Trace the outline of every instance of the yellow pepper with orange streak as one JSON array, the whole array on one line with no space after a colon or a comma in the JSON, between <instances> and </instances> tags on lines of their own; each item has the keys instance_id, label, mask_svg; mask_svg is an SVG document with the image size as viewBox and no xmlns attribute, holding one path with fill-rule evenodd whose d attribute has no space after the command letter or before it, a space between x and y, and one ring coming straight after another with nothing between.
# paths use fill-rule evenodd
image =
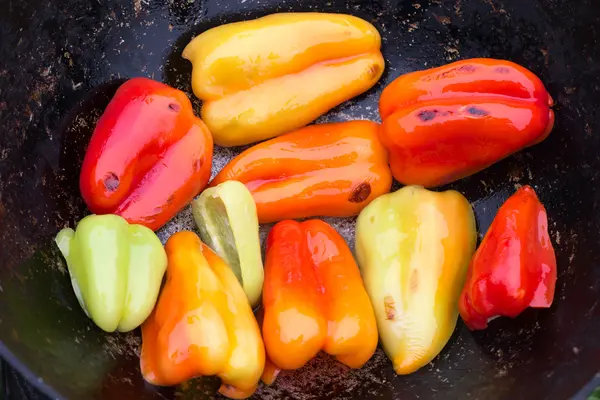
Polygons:
<instances>
[{"instance_id":1,"label":"yellow pepper with orange streak","mask_svg":"<svg viewBox=\"0 0 600 400\"><path fill-rule=\"evenodd\" d=\"M253 20L227 24L208 30L191 41L183 51L183 57L193 63L192 86L195 95L203 101L202 117L212 133L215 143L221 146L237 146L268 139L304 126L336 106L366 91L378 81L384 71L384 60L380 51L381 39L376 27L361 19L350 15L319 13L279 13Z\"/></svg>"},{"instance_id":2,"label":"yellow pepper with orange streak","mask_svg":"<svg viewBox=\"0 0 600 400\"><path fill-rule=\"evenodd\" d=\"M270 360L263 376L265 383L273 382L278 369L289 370L298 369L323 350L351 368L359 368L370 359L376 349L378 336L374 311L362 281L358 267L344 239L328 224L320 220L310 220L302 223L286 220L275 225L268 236L263 295L264 313L262 331L267 353Z\"/></svg>"},{"instance_id":3,"label":"yellow pepper with orange streak","mask_svg":"<svg viewBox=\"0 0 600 400\"><path fill-rule=\"evenodd\" d=\"M141 370L145 380L154 385L167 386L178 384L194 377L216 374L223 381L219 393L231 398L246 398L253 394L263 371L265 363L265 351L259 328L246 296L234 273L209 247L202 243L194 232L184 231L172 235L166 245L168 260L166 283L154 311L142 326Z\"/></svg>"}]
</instances>

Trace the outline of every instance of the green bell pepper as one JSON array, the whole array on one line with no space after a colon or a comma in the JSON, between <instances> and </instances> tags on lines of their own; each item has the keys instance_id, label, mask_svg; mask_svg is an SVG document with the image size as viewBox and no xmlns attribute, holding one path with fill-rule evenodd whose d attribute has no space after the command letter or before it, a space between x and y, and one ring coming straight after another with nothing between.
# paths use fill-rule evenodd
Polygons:
<instances>
[{"instance_id":1,"label":"green bell pepper","mask_svg":"<svg viewBox=\"0 0 600 400\"><path fill-rule=\"evenodd\" d=\"M141 225L129 224L122 217L114 215L91 215L82 219L78 224L76 230L65 228L57 235L55 241L66 260L73 288L81 306L87 315L103 330L109 332L117 331L126 332L135 329L148 317L155 305L167 265L166 253L160 241L153 231Z\"/></svg>"}]
</instances>

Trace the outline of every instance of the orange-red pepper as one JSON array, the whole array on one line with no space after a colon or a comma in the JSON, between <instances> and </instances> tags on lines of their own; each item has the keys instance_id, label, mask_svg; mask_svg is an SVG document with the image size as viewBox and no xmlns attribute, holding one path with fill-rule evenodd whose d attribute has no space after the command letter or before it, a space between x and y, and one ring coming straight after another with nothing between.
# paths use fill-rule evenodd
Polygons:
<instances>
[{"instance_id":1,"label":"orange-red pepper","mask_svg":"<svg viewBox=\"0 0 600 400\"><path fill-rule=\"evenodd\" d=\"M456 62L442 67L407 74L399 77L384 89L379 105L382 121L381 139L389 152L391 169L395 178L403 184L414 184L429 187L443 185L470 175L481 170L519 150L543 141L552 130L554 122L553 101L539 78L526 69L512 62L490 59L473 59Z\"/></svg>"},{"instance_id":2,"label":"orange-red pepper","mask_svg":"<svg viewBox=\"0 0 600 400\"><path fill-rule=\"evenodd\" d=\"M371 357L377 347L378 335L374 312L355 261L343 238L328 224L320 220L311 220L306 222L284 221L273 226L268 238L263 296L264 314L262 332L268 357L276 367L287 370L300 368L321 350L336 357L339 361L353 368L359 368ZM270 365L269 370L275 369Z\"/></svg>"},{"instance_id":3,"label":"orange-red pepper","mask_svg":"<svg viewBox=\"0 0 600 400\"><path fill-rule=\"evenodd\" d=\"M471 330L485 329L489 320L499 316L515 317L528 307L541 308L550 307L553 301L557 271L555 255L549 235L546 211L531 187L523 186L501 206L482 242L471 261L466 280L459 302L460 315Z\"/></svg>"},{"instance_id":4,"label":"orange-red pepper","mask_svg":"<svg viewBox=\"0 0 600 400\"><path fill-rule=\"evenodd\" d=\"M374 199L390 190L392 178L387 162L387 153L378 139L379 124L368 121L354 121L350 122L313 125L259 144L244 151L223 168L209 185L214 186L226 180L236 180L245 184L253 195L260 223L318 216L330 216L345 217L357 214Z\"/></svg>"},{"instance_id":5,"label":"orange-red pepper","mask_svg":"<svg viewBox=\"0 0 600 400\"><path fill-rule=\"evenodd\" d=\"M144 78L133 78L121 85L98 122L87 150L80 175L80 187L82 196L91 211L96 214L118 214L132 224L140 224L156 231L196 196L207 183L210 177L213 147L211 134L203 122L193 114L192 104L183 92L158 82Z\"/></svg>"},{"instance_id":6,"label":"orange-red pepper","mask_svg":"<svg viewBox=\"0 0 600 400\"><path fill-rule=\"evenodd\" d=\"M168 261L166 282L154 311L142 326L141 370L145 380L153 384L163 386L174 385L200 375L217 375L222 381L220 393L232 398L246 398L254 392L265 366L265 351L259 328L245 293L233 272L221 259L192 232L179 232L170 237L166 245Z\"/></svg>"}]
</instances>

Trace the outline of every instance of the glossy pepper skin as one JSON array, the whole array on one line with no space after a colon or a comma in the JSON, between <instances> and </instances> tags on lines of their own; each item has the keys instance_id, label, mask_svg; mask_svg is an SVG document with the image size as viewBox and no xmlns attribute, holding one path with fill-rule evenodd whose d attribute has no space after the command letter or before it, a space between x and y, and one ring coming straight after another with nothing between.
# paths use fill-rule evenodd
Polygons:
<instances>
[{"instance_id":1,"label":"glossy pepper skin","mask_svg":"<svg viewBox=\"0 0 600 400\"><path fill-rule=\"evenodd\" d=\"M407 186L393 193L379 197L360 213L356 227L356 254L365 284L374 308L382 344L397 374L409 374L424 366L437 356L451 337L458 318L458 300L464 281L470 259L476 245L476 231L474 215L469 202L456 191L434 192L415 186Z\"/></svg>"},{"instance_id":2,"label":"glossy pepper skin","mask_svg":"<svg viewBox=\"0 0 600 400\"><path fill-rule=\"evenodd\" d=\"M268 236L263 297L264 314L262 332L268 357L277 368L288 370L300 368L320 351L323 350L351 368L359 368L373 355L378 341L376 323L371 303L363 285L360 273L352 255L343 238L328 224L320 220L311 220L301 223L289 220L280 222L273 227Z\"/></svg>"},{"instance_id":3,"label":"glossy pepper skin","mask_svg":"<svg viewBox=\"0 0 600 400\"><path fill-rule=\"evenodd\" d=\"M210 178L213 146L211 134L203 122L194 116L190 101L183 92L158 82L144 78L133 78L121 85L97 123L85 156L80 177L80 188L82 196L91 211L97 214L118 214L129 222L146 226L156 231L198 194Z\"/></svg>"},{"instance_id":4,"label":"glossy pepper skin","mask_svg":"<svg viewBox=\"0 0 600 400\"><path fill-rule=\"evenodd\" d=\"M547 212L530 186L523 186L501 206L482 242L471 261L466 282L462 291L459 303L460 313L467 326L472 330L486 329L489 320L499 316L515 317L528 307L547 308L551 306L553 300L557 275L555 254L548 232Z\"/></svg>"},{"instance_id":5,"label":"glossy pepper skin","mask_svg":"<svg viewBox=\"0 0 600 400\"><path fill-rule=\"evenodd\" d=\"M165 386L176 385L196 376L217 375L223 381L219 393L231 398L247 398L254 392L263 370L265 362L265 351L259 328L244 292L233 272L221 259L192 232L182 231L170 237L166 245L168 259L167 278L155 310L142 326L141 370L145 380L154 385Z\"/></svg>"},{"instance_id":6,"label":"glossy pepper skin","mask_svg":"<svg viewBox=\"0 0 600 400\"><path fill-rule=\"evenodd\" d=\"M167 256L159 239L151 230L141 225L129 224L121 217L114 215L90 215L79 221L75 230L68 228L61 230L55 240L67 263L74 291L83 310L100 328L108 332L118 331L125 332L130 331L141 325L151 312L156 302L167 263Z\"/></svg>"},{"instance_id":7,"label":"glossy pepper skin","mask_svg":"<svg viewBox=\"0 0 600 400\"><path fill-rule=\"evenodd\" d=\"M453 63L437 68L410 73L399 77L384 89L379 105L382 121L381 140L388 150L392 172L396 179L405 185L439 186L471 175L524 148L541 142L548 136L554 125L553 101L540 80L530 71L512 62L490 59L472 59Z\"/></svg>"},{"instance_id":8,"label":"glossy pepper skin","mask_svg":"<svg viewBox=\"0 0 600 400\"><path fill-rule=\"evenodd\" d=\"M248 187L255 200L260 223L319 216L330 216L345 217L355 215L374 199L390 190L392 178L387 162L387 155L377 136L379 125L369 121L353 121L340 123L313 125L256 145L243 152L226 165L212 181L211 186L230 180L240 181Z\"/></svg>"},{"instance_id":9,"label":"glossy pepper skin","mask_svg":"<svg viewBox=\"0 0 600 400\"><path fill-rule=\"evenodd\" d=\"M376 28L366 21L350 15L317 13L278 13L254 20L228 24L208 30L191 41L183 51L183 57L193 63L192 84L195 95L203 101L202 117L211 130L216 144L223 146L238 146L268 139L304 126L336 106L366 91L378 81L384 71L384 61L380 50L381 38Z\"/></svg>"},{"instance_id":10,"label":"glossy pepper skin","mask_svg":"<svg viewBox=\"0 0 600 400\"><path fill-rule=\"evenodd\" d=\"M249 190L241 183L237 181L227 181L217 186L205 190L197 199L192 202L192 212L202 240L223 259L232 270L245 291L251 306L256 306L259 302L262 291L264 276L259 233L259 227L255 203Z\"/></svg>"}]
</instances>

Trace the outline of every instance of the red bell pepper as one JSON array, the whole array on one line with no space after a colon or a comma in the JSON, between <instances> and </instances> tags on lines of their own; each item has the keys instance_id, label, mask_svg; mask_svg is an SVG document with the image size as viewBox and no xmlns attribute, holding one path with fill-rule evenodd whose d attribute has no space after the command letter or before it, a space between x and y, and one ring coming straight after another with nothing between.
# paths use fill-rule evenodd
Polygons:
<instances>
[{"instance_id":1,"label":"red bell pepper","mask_svg":"<svg viewBox=\"0 0 600 400\"><path fill-rule=\"evenodd\" d=\"M402 75L385 88L380 99L379 107L382 120L381 141L388 151L391 168L394 178L405 185L440 186L473 174L522 149L540 143L548 136L554 125L553 101L540 79L523 67L508 61L489 59L472 59L459 61L437 68Z\"/></svg>"},{"instance_id":2,"label":"red bell pepper","mask_svg":"<svg viewBox=\"0 0 600 400\"><path fill-rule=\"evenodd\" d=\"M557 273L555 255L549 235L546 211L531 187L523 186L502 205L470 263L466 281L459 300L459 311L467 326L472 330L485 329L489 320L499 316L515 317L528 307L541 308L550 307L553 300Z\"/></svg>"},{"instance_id":3,"label":"red bell pepper","mask_svg":"<svg viewBox=\"0 0 600 400\"><path fill-rule=\"evenodd\" d=\"M191 103L184 93L159 82L144 78L133 78L123 84L117 91L96 126L86 153L80 176L80 188L82 196L91 211L96 214L118 214L130 223L144 225L156 231L198 194L207 183L210 176L213 147L212 137L206 125L194 115Z\"/></svg>"}]
</instances>

